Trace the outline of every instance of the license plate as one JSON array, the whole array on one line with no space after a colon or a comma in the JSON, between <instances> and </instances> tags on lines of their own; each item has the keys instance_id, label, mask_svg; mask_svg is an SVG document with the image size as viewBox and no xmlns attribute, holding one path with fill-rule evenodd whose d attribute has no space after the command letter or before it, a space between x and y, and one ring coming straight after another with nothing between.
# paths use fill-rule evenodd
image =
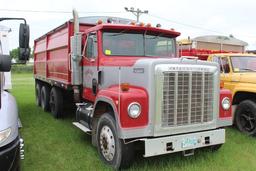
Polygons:
<instances>
[{"instance_id":1,"label":"license plate","mask_svg":"<svg viewBox=\"0 0 256 171\"><path fill-rule=\"evenodd\" d=\"M195 146L197 143L197 139L195 138L185 138L187 139L183 139L182 144L182 148L186 148Z\"/></svg>"}]
</instances>

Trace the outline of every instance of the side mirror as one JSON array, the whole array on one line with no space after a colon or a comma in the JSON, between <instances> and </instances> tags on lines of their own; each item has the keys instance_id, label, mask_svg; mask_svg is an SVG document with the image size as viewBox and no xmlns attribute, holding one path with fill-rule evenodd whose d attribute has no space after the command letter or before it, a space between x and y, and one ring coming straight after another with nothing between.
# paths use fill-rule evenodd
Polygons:
<instances>
[{"instance_id":1,"label":"side mirror","mask_svg":"<svg viewBox=\"0 0 256 171\"><path fill-rule=\"evenodd\" d=\"M21 23L20 25L19 32L19 47L22 48L29 48L29 42L30 34L29 25Z\"/></svg>"},{"instance_id":2,"label":"side mirror","mask_svg":"<svg viewBox=\"0 0 256 171\"><path fill-rule=\"evenodd\" d=\"M22 61L28 61L30 56L30 49L28 48L19 48L19 60Z\"/></svg>"},{"instance_id":3,"label":"side mirror","mask_svg":"<svg viewBox=\"0 0 256 171\"><path fill-rule=\"evenodd\" d=\"M29 25L21 23L20 25L19 32L19 45L20 49L19 54L19 60L21 61L25 61L29 59L30 53L29 46L29 42L30 34Z\"/></svg>"},{"instance_id":4,"label":"side mirror","mask_svg":"<svg viewBox=\"0 0 256 171\"><path fill-rule=\"evenodd\" d=\"M7 72L11 70L11 59L9 55L0 55L0 71L3 72Z\"/></svg>"}]
</instances>

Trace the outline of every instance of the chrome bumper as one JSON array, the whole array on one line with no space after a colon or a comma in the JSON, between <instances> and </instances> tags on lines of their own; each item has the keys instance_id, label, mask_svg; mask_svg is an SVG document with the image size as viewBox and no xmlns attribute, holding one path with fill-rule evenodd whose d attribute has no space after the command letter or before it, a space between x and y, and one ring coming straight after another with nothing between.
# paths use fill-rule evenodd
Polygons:
<instances>
[{"instance_id":1,"label":"chrome bumper","mask_svg":"<svg viewBox=\"0 0 256 171\"><path fill-rule=\"evenodd\" d=\"M178 135L177 135L165 137L148 139L142 139L140 140L145 142L145 152L144 157L148 157L153 156L165 154L185 151L194 149L199 148L216 145L225 143L225 129L216 129L218 130L205 131L201 132Z\"/></svg>"}]
</instances>

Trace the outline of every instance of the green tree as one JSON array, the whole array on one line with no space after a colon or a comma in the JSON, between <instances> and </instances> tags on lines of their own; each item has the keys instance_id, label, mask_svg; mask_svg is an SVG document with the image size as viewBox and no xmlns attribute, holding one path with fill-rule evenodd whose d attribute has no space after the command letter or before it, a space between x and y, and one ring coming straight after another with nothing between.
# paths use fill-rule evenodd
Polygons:
<instances>
[{"instance_id":1,"label":"green tree","mask_svg":"<svg viewBox=\"0 0 256 171\"><path fill-rule=\"evenodd\" d=\"M12 49L10 52L10 54L11 58L16 60L17 62L19 58L19 46L18 48ZM34 54L33 53L33 49L32 51L31 47L29 47L30 51L30 58L33 58Z\"/></svg>"},{"instance_id":2,"label":"green tree","mask_svg":"<svg viewBox=\"0 0 256 171\"><path fill-rule=\"evenodd\" d=\"M10 52L10 55L12 59L18 60L19 54L19 48L14 48L16 49L12 49Z\"/></svg>"}]
</instances>

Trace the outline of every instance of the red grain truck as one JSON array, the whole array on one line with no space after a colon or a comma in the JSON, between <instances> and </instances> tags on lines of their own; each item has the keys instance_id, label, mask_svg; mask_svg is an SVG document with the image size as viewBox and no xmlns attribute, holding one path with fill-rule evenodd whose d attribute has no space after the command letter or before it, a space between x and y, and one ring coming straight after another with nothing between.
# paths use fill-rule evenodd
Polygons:
<instances>
[{"instance_id":1,"label":"red grain truck","mask_svg":"<svg viewBox=\"0 0 256 171\"><path fill-rule=\"evenodd\" d=\"M177 152L182 152L184 156L193 155L196 148L209 147L216 150L225 142L225 131L223 127L232 125L230 103L232 94L226 90L220 90L219 69L217 63L183 58L173 58L177 56L176 45L176 37L181 34L176 31L153 27L149 24L145 25L142 23L136 24L132 22L118 18L108 18L103 22L99 20L97 24L91 23L92 18L78 18L74 12L74 19L67 22L35 40L34 53L34 71L37 105L41 106L45 111L50 110L54 117L58 118L62 116L65 101L70 100L76 103L77 109L75 126L92 135L92 144L96 146L102 160L116 169L129 166L135 152L135 146L143 150L145 157Z\"/></svg>"}]
</instances>

